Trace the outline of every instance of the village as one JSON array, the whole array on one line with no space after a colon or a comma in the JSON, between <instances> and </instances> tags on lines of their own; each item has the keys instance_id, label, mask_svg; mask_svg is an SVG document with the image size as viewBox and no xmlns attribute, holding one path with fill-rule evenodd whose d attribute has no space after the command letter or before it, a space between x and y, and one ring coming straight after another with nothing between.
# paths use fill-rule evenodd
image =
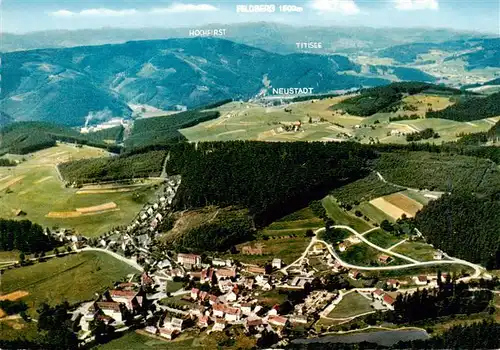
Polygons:
<instances>
[{"instance_id":1,"label":"village","mask_svg":"<svg viewBox=\"0 0 500 350\"><path fill-rule=\"evenodd\" d=\"M95 340L97 331L104 332L97 324L104 325L105 331L122 332L135 329L145 335L166 341L174 341L185 333L194 334L223 332L229 329L241 329L247 337L263 338L271 335L272 344L286 345L291 338L289 332L300 329L306 337L318 334L318 325L321 320L335 320L342 324L368 314L393 310L398 294L411 293L420 288L432 289L438 286L438 276L421 274L405 280L390 278L375 279L340 259L336 252L343 252L351 245L361 242L358 233L334 245L318 239L317 233L325 228L318 229L300 258L287 266L280 257L273 257L265 264L249 264L238 261L238 255L229 258L202 254L188 254L157 250L157 243L164 224L172 210L171 206L181 182L180 176L167 177L155 201L146 205L127 227L119 227L96 238L88 239L64 228L50 234L70 247L64 255L93 249L106 252L134 267L142 273L129 275L126 281L116 281L114 287L96 295L95 299L76 306L72 318L77 327L78 337L82 344L92 344ZM365 302L368 308L349 316L331 317L342 302L354 295ZM263 245L250 243L241 247L240 254L251 256L264 255ZM379 253L377 260L378 266L390 266L395 257ZM327 266L329 275L320 274L310 261L316 260ZM333 285L328 283L327 278L332 276L343 281ZM441 261L444 257L441 251L436 251L433 261ZM291 293L295 293L295 300L287 299ZM446 273L441 278L451 278Z\"/></svg>"},{"instance_id":2,"label":"village","mask_svg":"<svg viewBox=\"0 0 500 350\"><path fill-rule=\"evenodd\" d=\"M250 265L244 266L230 259L209 258L205 263L201 255L180 253L169 263L164 261L154 264L150 271L131 277L128 282L116 282L114 289L108 290L93 301L84 304L75 311L73 317L80 325L79 337L85 343L93 340L92 324L99 321L122 332L130 328L141 329L143 333L169 341L178 337L184 332L221 332L230 327L242 327L246 335L259 338L265 333L272 333L285 344L287 340L288 330L297 327L310 328L320 317L326 317L342 300L343 296L352 293L358 293L370 301L374 310L393 310L397 294L411 289L397 291L404 285L394 278L384 282L384 289L372 287L337 290L316 289L313 285L314 271L307 269L304 265L292 266L289 274L282 274L283 262L278 258L274 258L271 264L262 267ZM262 303L260 297L263 293L280 289L304 292L303 302L294 305L291 309L285 310L278 304L271 306ZM331 266L333 271L346 274L353 282L364 277L358 270L344 268L336 261ZM437 276L418 275L413 278L416 286L431 288L437 287ZM307 254L328 260L329 252L317 243ZM170 285L180 288L170 293Z\"/></svg>"}]
</instances>

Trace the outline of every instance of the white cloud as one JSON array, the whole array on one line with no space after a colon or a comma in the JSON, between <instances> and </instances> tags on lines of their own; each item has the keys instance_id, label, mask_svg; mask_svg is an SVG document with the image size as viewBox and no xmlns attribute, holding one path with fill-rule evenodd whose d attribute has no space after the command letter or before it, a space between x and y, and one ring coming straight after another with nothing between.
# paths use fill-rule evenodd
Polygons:
<instances>
[{"instance_id":1,"label":"white cloud","mask_svg":"<svg viewBox=\"0 0 500 350\"><path fill-rule=\"evenodd\" d=\"M74 12L66 10L62 10L56 11L51 13L51 15L61 17L87 16L117 17L126 16L137 14L137 10L133 9L128 9L118 10L103 8L96 8L94 9L86 9L78 12Z\"/></svg>"},{"instance_id":2,"label":"white cloud","mask_svg":"<svg viewBox=\"0 0 500 350\"><path fill-rule=\"evenodd\" d=\"M345 15L354 15L360 13L360 9L353 0L312 0L312 8L317 10L321 13L339 13Z\"/></svg>"},{"instance_id":3,"label":"white cloud","mask_svg":"<svg viewBox=\"0 0 500 350\"><path fill-rule=\"evenodd\" d=\"M217 11L218 9L217 7L207 4L184 4L179 3L163 8L156 8L151 10L152 13L174 13L195 12L206 12Z\"/></svg>"},{"instance_id":4,"label":"white cloud","mask_svg":"<svg viewBox=\"0 0 500 350\"><path fill-rule=\"evenodd\" d=\"M169 13L201 12L218 11L217 7L207 4L189 4L175 3L170 6L163 8L155 8L141 12L135 9L123 9L119 10L104 8L85 9L77 12L75 12L64 9L49 13L53 16L62 17L85 17L83 16L92 17L118 17L134 15L142 13L146 14L150 13L154 14Z\"/></svg>"},{"instance_id":5,"label":"white cloud","mask_svg":"<svg viewBox=\"0 0 500 350\"><path fill-rule=\"evenodd\" d=\"M395 0L395 7L399 10L438 10L439 8L438 0Z\"/></svg>"}]
</instances>

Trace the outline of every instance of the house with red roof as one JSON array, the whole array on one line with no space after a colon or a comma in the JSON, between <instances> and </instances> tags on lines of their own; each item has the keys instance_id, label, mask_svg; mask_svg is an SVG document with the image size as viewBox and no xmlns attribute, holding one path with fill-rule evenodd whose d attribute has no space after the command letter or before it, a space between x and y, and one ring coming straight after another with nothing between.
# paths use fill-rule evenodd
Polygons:
<instances>
[{"instance_id":1,"label":"house with red roof","mask_svg":"<svg viewBox=\"0 0 500 350\"><path fill-rule=\"evenodd\" d=\"M287 325L288 321L288 319L282 316L277 315L275 316L269 316L268 321L269 324L280 327L284 327Z\"/></svg>"},{"instance_id":2,"label":"house with red roof","mask_svg":"<svg viewBox=\"0 0 500 350\"><path fill-rule=\"evenodd\" d=\"M385 306L392 310L394 310L394 305L395 299L389 295L387 294L385 294L382 300Z\"/></svg>"}]
</instances>

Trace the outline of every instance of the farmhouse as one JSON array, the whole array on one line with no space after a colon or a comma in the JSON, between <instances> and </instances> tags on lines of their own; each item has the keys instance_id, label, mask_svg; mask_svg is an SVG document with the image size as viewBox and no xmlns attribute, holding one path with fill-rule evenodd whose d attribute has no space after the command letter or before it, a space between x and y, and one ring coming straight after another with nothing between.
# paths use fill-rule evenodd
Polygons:
<instances>
[{"instance_id":1,"label":"farmhouse","mask_svg":"<svg viewBox=\"0 0 500 350\"><path fill-rule=\"evenodd\" d=\"M203 316L198 319L198 326L201 328L207 328L209 324L209 317L207 316Z\"/></svg>"},{"instance_id":2,"label":"farmhouse","mask_svg":"<svg viewBox=\"0 0 500 350\"><path fill-rule=\"evenodd\" d=\"M277 316L269 316L268 321L268 323L273 325L281 327L285 327L287 325L288 321L288 319L284 317L276 315Z\"/></svg>"},{"instance_id":3,"label":"farmhouse","mask_svg":"<svg viewBox=\"0 0 500 350\"><path fill-rule=\"evenodd\" d=\"M212 328L212 331L224 331L224 330L226 326L226 320L220 318L216 318L214 325Z\"/></svg>"},{"instance_id":4,"label":"farmhouse","mask_svg":"<svg viewBox=\"0 0 500 350\"><path fill-rule=\"evenodd\" d=\"M111 317L117 321L118 322L123 322L123 318L122 309L121 305L117 302L96 302L94 308L94 309L99 310L100 310L106 315Z\"/></svg>"},{"instance_id":5,"label":"farmhouse","mask_svg":"<svg viewBox=\"0 0 500 350\"><path fill-rule=\"evenodd\" d=\"M392 258L390 256L386 255L380 255L378 259L380 263L386 264L392 260Z\"/></svg>"},{"instance_id":6,"label":"farmhouse","mask_svg":"<svg viewBox=\"0 0 500 350\"><path fill-rule=\"evenodd\" d=\"M241 310L238 308L230 307L226 307L225 310L226 314L225 315L225 319L229 322L236 322L240 320L241 316Z\"/></svg>"},{"instance_id":7,"label":"farmhouse","mask_svg":"<svg viewBox=\"0 0 500 350\"><path fill-rule=\"evenodd\" d=\"M160 336L165 338L171 340L178 334L178 331L168 328L160 328L159 333L160 331Z\"/></svg>"},{"instance_id":8,"label":"farmhouse","mask_svg":"<svg viewBox=\"0 0 500 350\"><path fill-rule=\"evenodd\" d=\"M138 294L138 292L130 290L112 290L108 293L113 301L119 303L123 303L128 310L132 310L140 308L142 305L143 300L143 296Z\"/></svg>"},{"instance_id":9,"label":"farmhouse","mask_svg":"<svg viewBox=\"0 0 500 350\"><path fill-rule=\"evenodd\" d=\"M395 299L390 296L391 295L385 294L382 300L385 306L386 305L389 309L394 310L394 305Z\"/></svg>"},{"instance_id":10,"label":"farmhouse","mask_svg":"<svg viewBox=\"0 0 500 350\"><path fill-rule=\"evenodd\" d=\"M281 269L282 265L282 260L278 258L274 258L272 261L272 267L277 269Z\"/></svg>"},{"instance_id":11,"label":"farmhouse","mask_svg":"<svg viewBox=\"0 0 500 350\"><path fill-rule=\"evenodd\" d=\"M236 269L231 269L226 268L222 269L218 269L216 272L216 275L218 279L229 278L235 278L236 276Z\"/></svg>"},{"instance_id":12,"label":"farmhouse","mask_svg":"<svg viewBox=\"0 0 500 350\"><path fill-rule=\"evenodd\" d=\"M391 288L397 288L399 286L400 282L397 280L393 279L389 279L386 283L387 286Z\"/></svg>"},{"instance_id":13,"label":"farmhouse","mask_svg":"<svg viewBox=\"0 0 500 350\"><path fill-rule=\"evenodd\" d=\"M415 284L420 285L426 285L428 283L427 276L423 275L419 275L419 276L413 278L415 283Z\"/></svg>"},{"instance_id":14,"label":"farmhouse","mask_svg":"<svg viewBox=\"0 0 500 350\"><path fill-rule=\"evenodd\" d=\"M246 268L247 272L261 275L265 275L266 273L266 272L265 268L256 266L250 266Z\"/></svg>"},{"instance_id":15,"label":"farmhouse","mask_svg":"<svg viewBox=\"0 0 500 350\"><path fill-rule=\"evenodd\" d=\"M376 289L373 293L374 297L379 300L383 298L384 292L384 291L380 289Z\"/></svg>"},{"instance_id":16,"label":"farmhouse","mask_svg":"<svg viewBox=\"0 0 500 350\"><path fill-rule=\"evenodd\" d=\"M213 307L213 316L219 318L223 318L225 313L225 308L223 304L214 304Z\"/></svg>"},{"instance_id":17,"label":"farmhouse","mask_svg":"<svg viewBox=\"0 0 500 350\"><path fill-rule=\"evenodd\" d=\"M359 271L357 270L350 270L348 274L349 277L355 280L359 278L361 275Z\"/></svg>"}]
</instances>

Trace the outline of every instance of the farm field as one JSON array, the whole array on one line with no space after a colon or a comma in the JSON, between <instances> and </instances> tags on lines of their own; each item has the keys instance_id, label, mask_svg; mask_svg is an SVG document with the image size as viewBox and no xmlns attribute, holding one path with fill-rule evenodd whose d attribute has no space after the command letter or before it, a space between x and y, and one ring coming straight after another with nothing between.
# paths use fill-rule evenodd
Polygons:
<instances>
[{"instance_id":1,"label":"farm field","mask_svg":"<svg viewBox=\"0 0 500 350\"><path fill-rule=\"evenodd\" d=\"M304 236L308 229L315 230L324 226L323 220L315 216L310 208L304 208L285 217L273 223L262 230L260 234L264 236L286 236L291 235L300 236Z\"/></svg>"},{"instance_id":2,"label":"farm field","mask_svg":"<svg viewBox=\"0 0 500 350\"><path fill-rule=\"evenodd\" d=\"M346 225L351 227L360 233L361 233L373 227L368 223L362 219L355 216L343 210L332 196L326 196L322 201L323 205L325 208L329 217L333 219L337 225Z\"/></svg>"},{"instance_id":3,"label":"farm field","mask_svg":"<svg viewBox=\"0 0 500 350\"><path fill-rule=\"evenodd\" d=\"M96 292L102 292L116 281L120 280L129 274L139 272L122 262L104 253L92 252L83 252L62 257L50 259L48 261L20 268L5 271L2 277L2 295L17 291L25 291L30 294L22 299L28 304L30 312L35 312L36 306L43 302L53 305L67 300L70 304L92 299Z\"/></svg>"},{"instance_id":4,"label":"farm field","mask_svg":"<svg viewBox=\"0 0 500 350\"><path fill-rule=\"evenodd\" d=\"M333 318L346 318L354 316L360 314L368 312L373 311L370 305L372 300L366 298L358 293L356 292L352 292L347 295L343 297L342 301L336 306L328 316L328 317Z\"/></svg>"},{"instance_id":5,"label":"farm field","mask_svg":"<svg viewBox=\"0 0 500 350\"><path fill-rule=\"evenodd\" d=\"M382 221L386 220L390 221L394 221L394 219L381 210L374 206L368 202L363 202L358 205L359 206L354 207L354 210L359 210L371 220L380 224Z\"/></svg>"},{"instance_id":6,"label":"farm field","mask_svg":"<svg viewBox=\"0 0 500 350\"><path fill-rule=\"evenodd\" d=\"M394 248L394 252L399 253L419 261L430 261L434 260L434 254L436 251L431 245L421 242L411 242L407 241Z\"/></svg>"},{"instance_id":7,"label":"farm field","mask_svg":"<svg viewBox=\"0 0 500 350\"><path fill-rule=\"evenodd\" d=\"M423 206L423 205L399 192L398 193L394 193L387 196L377 198L370 201L369 203L392 218L394 220L398 219L404 215L407 217L414 217L418 210L420 210Z\"/></svg>"},{"instance_id":8,"label":"farm field","mask_svg":"<svg viewBox=\"0 0 500 350\"><path fill-rule=\"evenodd\" d=\"M339 202L354 205L358 202L368 201L372 199L400 191L402 189L384 182L373 172L363 178L334 189L331 193Z\"/></svg>"},{"instance_id":9,"label":"farm field","mask_svg":"<svg viewBox=\"0 0 500 350\"><path fill-rule=\"evenodd\" d=\"M380 229L367 233L364 237L371 242L383 248L388 248L401 241L405 238L403 237L397 237L381 229Z\"/></svg>"},{"instance_id":10,"label":"farm field","mask_svg":"<svg viewBox=\"0 0 500 350\"><path fill-rule=\"evenodd\" d=\"M442 136L434 141L438 143L458 140L459 133L470 133L487 131L498 118L492 118L470 122L459 122L441 119L425 119L425 113L430 107L435 111L443 109L453 103L448 96L425 94L419 94L403 98L404 103L414 107L417 111L408 111L400 110L390 113L378 113L366 118L349 114L330 108L350 96L342 96L318 100L312 100L292 103L288 105L267 107L254 103L233 102L216 109L222 114L219 118L180 131L189 141L263 140L262 141L334 141L351 139L365 143L375 140L388 143L407 143L405 135L393 135L390 131L398 131L404 133L420 131L426 128L432 128ZM389 122L392 116L418 114L422 119L397 121ZM302 123L300 131L284 131L279 125L298 122Z\"/></svg>"},{"instance_id":11,"label":"farm field","mask_svg":"<svg viewBox=\"0 0 500 350\"><path fill-rule=\"evenodd\" d=\"M107 156L106 152L100 149L88 147L77 148L71 145L59 144L58 146L23 156L10 156L16 159L27 159L14 167L0 167L0 217L13 219L15 210L22 210L26 215L22 217L47 227L55 227L74 228L77 232L90 237L95 236L107 231L112 227L129 223L131 219L153 195L155 182L147 182L142 186L132 187L133 191L128 191L131 187L126 187L127 191L116 191L109 186L105 187L105 191L99 188L91 188L82 193L82 189L65 188L55 167L58 163L70 160ZM88 208L111 202L115 202L116 206L113 211L88 213L93 215L69 214L47 215L51 212L74 212L78 208ZM11 182L16 179L15 183Z\"/></svg>"},{"instance_id":12,"label":"farm field","mask_svg":"<svg viewBox=\"0 0 500 350\"><path fill-rule=\"evenodd\" d=\"M425 192L409 190L406 190L401 192L404 195L425 206L430 200L435 199L427 196L425 196Z\"/></svg>"}]
</instances>

